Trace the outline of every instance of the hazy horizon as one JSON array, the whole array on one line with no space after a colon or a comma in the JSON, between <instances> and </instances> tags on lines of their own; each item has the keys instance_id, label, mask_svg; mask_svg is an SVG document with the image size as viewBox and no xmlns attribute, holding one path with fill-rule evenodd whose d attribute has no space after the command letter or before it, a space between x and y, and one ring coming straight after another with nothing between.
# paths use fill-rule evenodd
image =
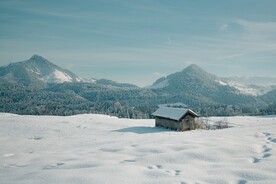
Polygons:
<instances>
[{"instance_id":1,"label":"hazy horizon","mask_svg":"<svg viewBox=\"0 0 276 184\"><path fill-rule=\"evenodd\" d=\"M53 63L71 71L82 77L89 78L103 78L144 86L152 84L156 79L182 70L191 64L196 64L208 72L221 77L238 76L251 76L276 77L276 13L274 9L276 2L272 0L260 1L256 0L230 1L226 2L217 0L205 1L166 1L158 0L150 1L114 0L92 1L42 1L28 0L24 1L14 0L2 0L0 4L0 66L29 59L33 54L41 55Z\"/></svg>"}]
</instances>

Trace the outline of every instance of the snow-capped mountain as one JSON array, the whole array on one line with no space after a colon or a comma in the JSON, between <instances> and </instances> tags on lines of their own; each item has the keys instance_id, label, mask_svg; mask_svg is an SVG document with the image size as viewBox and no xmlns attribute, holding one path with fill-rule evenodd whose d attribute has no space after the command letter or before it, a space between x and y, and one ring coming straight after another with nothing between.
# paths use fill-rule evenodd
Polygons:
<instances>
[{"instance_id":1,"label":"snow-capped mountain","mask_svg":"<svg viewBox=\"0 0 276 184\"><path fill-rule=\"evenodd\" d=\"M235 77L229 78L222 78L209 73L205 71L197 65L191 65L186 68L180 72L174 73L166 77L163 77L159 79L148 88L155 90L156 89L162 90L161 89L165 90L174 91L180 90L181 91L186 91L186 92L191 90L196 91L200 89L208 93L208 91L215 91L220 90L223 88L227 89L237 94L241 94L253 96L257 96L262 95L274 89L276 85L276 80L274 81L270 78L260 78L256 77L252 78L239 78Z\"/></svg>"},{"instance_id":2,"label":"snow-capped mountain","mask_svg":"<svg viewBox=\"0 0 276 184\"><path fill-rule=\"evenodd\" d=\"M205 96L211 93L213 94L225 89L234 93L235 89L230 87L227 85L222 85L216 81L220 81L220 78L214 75L207 72L198 66L193 64L182 70L182 71L171 74L166 77L161 78L156 81L153 85L148 88L153 89L151 90L165 91L176 94L190 93L193 94L195 93L204 95Z\"/></svg>"},{"instance_id":3,"label":"snow-capped mountain","mask_svg":"<svg viewBox=\"0 0 276 184\"><path fill-rule=\"evenodd\" d=\"M31 58L25 61L14 63L12 63L6 66L2 67L0 67L0 80L2 81L16 83L21 83L25 85L43 85L47 83L52 83L75 82L80 82L83 80L75 74L54 64L50 62L46 59L38 55L33 55Z\"/></svg>"},{"instance_id":4,"label":"snow-capped mountain","mask_svg":"<svg viewBox=\"0 0 276 184\"><path fill-rule=\"evenodd\" d=\"M196 65L191 65L181 71L171 74L165 77L159 79L151 86L148 88L159 94L166 96L170 96L170 102L176 101L182 98L184 103L192 104L196 106L200 106L203 104L223 104L242 105L246 103L258 104L262 104L262 102L254 96L242 93L240 90L235 87L230 85L219 77L215 75L209 73L204 70Z\"/></svg>"},{"instance_id":5,"label":"snow-capped mountain","mask_svg":"<svg viewBox=\"0 0 276 184\"><path fill-rule=\"evenodd\" d=\"M91 79L82 78L70 71L62 68L52 63L46 59L41 56L37 55L33 55L31 58L25 61L10 64L6 66L0 67L0 82L18 83L29 86L41 87L48 83L57 83L72 82L92 83L101 85L114 87L131 88L138 88L136 85L124 83L119 83L111 80L90 78Z\"/></svg>"}]
</instances>

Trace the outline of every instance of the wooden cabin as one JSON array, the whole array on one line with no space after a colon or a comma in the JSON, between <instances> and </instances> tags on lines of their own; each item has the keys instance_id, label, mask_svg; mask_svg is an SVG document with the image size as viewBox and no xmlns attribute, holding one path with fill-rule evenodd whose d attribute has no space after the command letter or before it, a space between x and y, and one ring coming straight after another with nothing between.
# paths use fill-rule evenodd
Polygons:
<instances>
[{"instance_id":1,"label":"wooden cabin","mask_svg":"<svg viewBox=\"0 0 276 184\"><path fill-rule=\"evenodd\" d=\"M155 112L151 115L155 117L155 126L158 127L162 127L174 130L181 131L193 130L196 128L195 123L195 118L198 117L199 117L196 113L189 109L181 108L161 107L155 111Z\"/></svg>"}]
</instances>

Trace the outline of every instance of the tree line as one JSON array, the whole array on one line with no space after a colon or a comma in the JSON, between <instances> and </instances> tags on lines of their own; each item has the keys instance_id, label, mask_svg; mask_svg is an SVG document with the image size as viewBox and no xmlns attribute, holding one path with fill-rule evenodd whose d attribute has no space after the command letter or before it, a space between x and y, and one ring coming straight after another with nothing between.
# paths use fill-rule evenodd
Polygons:
<instances>
[{"instance_id":1,"label":"tree line","mask_svg":"<svg viewBox=\"0 0 276 184\"><path fill-rule=\"evenodd\" d=\"M258 100L247 103L225 104L219 103L194 94L179 94L181 95L164 93L155 90L127 87L124 88L120 87L108 86L96 84L84 83L75 83L53 84L48 85L46 88L38 89L20 84L10 83L1 83L0 92L0 112L6 112L19 114L40 115L60 115L64 116L71 115L89 113L94 113L112 115L124 118L140 118L151 118L151 113L157 109L159 104L173 103L180 102L185 104L196 112L202 116L222 116L245 115L269 115L276 114L276 100L274 101L269 98L271 103L258 104Z\"/></svg>"}]
</instances>

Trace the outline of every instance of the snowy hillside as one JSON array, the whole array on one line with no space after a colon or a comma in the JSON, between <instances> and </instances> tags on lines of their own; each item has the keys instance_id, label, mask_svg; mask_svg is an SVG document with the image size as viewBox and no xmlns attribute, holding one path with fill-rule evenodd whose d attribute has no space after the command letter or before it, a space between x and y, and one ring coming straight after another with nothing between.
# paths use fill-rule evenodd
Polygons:
<instances>
[{"instance_id":1,"label":"snowy hillside","mask_svg":"<svg viewBox=\"0 0 276 184\"><path fill-rule=\"evenodd\" d=\"M69 82L73 82L72 76L71 78L68 74L67 74L63 72L62 72L59 70L55 69L53 72L47 75L42 78L39 78L42 80L47 83L58 83ZM76 79L77 82L80 82L81 80L78 76Z\"/></svg>"},{"instance_id":2,"label":"snowy hillside","mask_svg":"<svg viewBox=\"0 0 276 184\"><path fill-rule=\"evenodd\" d=\"M217 80L217 82L221 85L226 86L226 85L234 88L237 89L238 93L244 94L247 95L257 96L265 94L275 89L275 85L266 85L265 82L262 86L261 84L245 83L241 81L241 82L233 80L232 81L230 77L229 79L225 79Z\"/></svg>"},{"instance_id":3,"label":"snowy hillside","mask_svg":"<svg viewBox=\"0 0 276 184\"><path fill-rule=\"evenodd\" d=\"M31 58L25 61L14 63L12 63L7 66L0 67L0 81L2 80L9 83L21 83L25 85L31 85L38 86L42 84L48 83L52 83L75 82L80 82L83 80L82 79L73 73L54 64L49 61L41 56L37 55L33 55Z\"/></svg>"},{"instance_id":4,"label":"snowy hillside","mask_svg":"<svg viewBox=\"0 0 276 184\"><path fill-rule=\"evenodd\" d=\"M197 130L186 132L176 132L154 127L154 120L136 120L122 119L101 115L80 115L68 117L40 116L22 116L1 113L0 118L0 158L0 183L6 184L49 183L128 183L152 183L161 184L176 183L180 184L189 183L235 183L239 184L246 183L274 183L276 178L276 155L276 117L229 117L228 120L232 128L220 130ZM217 120L222 118L214 117L209 120Z\"/></svg>"},{"instance_id":5,"label":"snowy hillside","mask_svg":"<svg viewBox=\"0 0 276 184\"><path fill-rule=\"evenodd\" d=\"M235 88L237 91L237 93L241 93L242 94L256 96L264 94L264 90L261 87L249 85L243 84L236 82L230 81L216 80L220 85L225 86L229 86ZM265 92L267 92L266 90Z\"/></svg>"}]
</instances>

